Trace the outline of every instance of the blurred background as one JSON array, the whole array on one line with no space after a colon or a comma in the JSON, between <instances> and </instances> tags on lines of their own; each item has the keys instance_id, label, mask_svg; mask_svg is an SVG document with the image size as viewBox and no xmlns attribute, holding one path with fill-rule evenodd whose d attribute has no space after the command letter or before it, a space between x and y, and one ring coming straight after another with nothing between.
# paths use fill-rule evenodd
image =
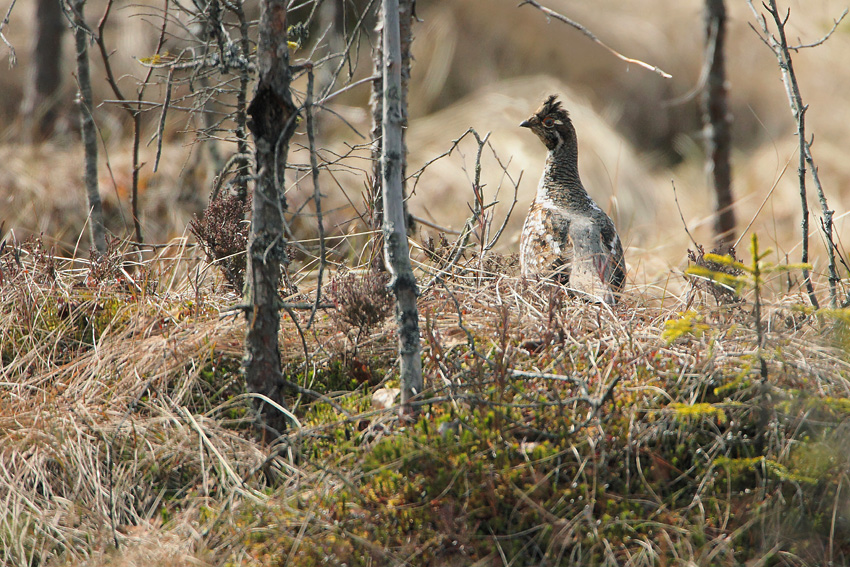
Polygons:
<instances>
[{"instance_id":1,"label":"blurred background","mask_svg":"<svg viewBox=\"0 0 850 567\"><path fill-rule=\"evenodd\" d=\"M706 172L698 92L704 52L703 2L695 0L548 0L545 5L590 28L600 39L623 54L655 65L672 75L670 79L623 62L570 27L516 0L419 0L414 33L408 136L410 209L420 220L413 238L421 243L442 231L459 231L470 214L476 143L469 135L450 154L430 164L470 128L490 137L482 158L482 182L489 197L496 197L492 223L498 228L511 206L515 185L517 204L496 249L508 253L517 252L519 231L542 170L546 150L530 132L517 126L550 94L559 94L577 126L581 176L590 193L613 217L625 242L630 282L666 287L672 274L684 267L691 243L684 224L699 243L712 247L712 189ZM57 68L59 87L54 97L33 107L26 79L33 69L31 48L37 1L18 1L3 32L17 52L17 65L0 69L0 219L18 240L40 232L66 254L78 247L87 253L86 214L72 35L64 33ZM732 171L739 234L757 231L764 245L775 248L774 262L799 261L801 237L795 126L775 57L752 29L755 18L745 0L728 0L727 65L733 138ZM187 222L206 207L221 163L236 151L230 134L196 136L205 126L198 114L179 110L199 107L191 80L175 86L162 134L162 159L154 173L161 108L151 105L143 120L140 195L141 222L148 243L188 235ZM835 220L839 243L848 242L846 215L850 201L850 105L850 23L847 19L823 45L793 53L816 162ZM329 167L321 175L326 225L333 234L362 232L363 193L369 171L370 87L365 81L330 99L319 116L318 144ZM330 92L371 76L375 21L365 1L326 0L320 5L296 3L289 20L311 22L309 35L293 53L293 63L317 60L353 39L354 54L348 60L330 59L318 70L318 84ZM134 98L163 37L162 57L189 51L197 23L171 5L167 33L161 34L164 2L116 2L104 32L114 73L128 98ZM128 201L132 172L131 151L132 123L105 81L104 65L92 45L93 87L101 144L100 189L111 232L122 237L133 233ZM846 0L787 0L779 5L790 10L789 43L811 43L827 34L846 7ZM294 229L303 239L315 236L311 182L295 170L286 182ZM810 180L811 252L817 274L825 274L825 250L819 226L820 206ZM144 92L145 100L162 102L166 94L166 73L158 70ZM32 115L55 112L55 122L47 133L33 133ZM290 157L295 165L309 162L301 127ZM87 22L95 28L105 6L104 0L86 2ZM257 18L255 2L244 3L248 20ZM330 76L342 64L340 78L332 86ZM0 44L0 57L7 58L10 50ZM676 186L682 218L673 197Z\"/></svg>"}]
</instances>

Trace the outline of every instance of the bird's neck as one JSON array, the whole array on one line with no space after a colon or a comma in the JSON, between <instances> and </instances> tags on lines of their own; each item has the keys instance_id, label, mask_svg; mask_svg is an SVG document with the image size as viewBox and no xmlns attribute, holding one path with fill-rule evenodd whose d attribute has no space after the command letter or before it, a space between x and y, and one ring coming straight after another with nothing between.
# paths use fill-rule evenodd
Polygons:
<instances>
[{"instance_id":1,"label":"bird's neck","mask_svg":"<svg viewBox=\"0 0 850 567\"><path fill-rule=\"evenodd\" d=\"M591 206L592 202L581 182L579 175L577 153L575 147L569 148L560 146L549 152L545 164L543 174L538 187L537 200L551 202L561 207L582 209Z\"/></svg>"}]
</instances>

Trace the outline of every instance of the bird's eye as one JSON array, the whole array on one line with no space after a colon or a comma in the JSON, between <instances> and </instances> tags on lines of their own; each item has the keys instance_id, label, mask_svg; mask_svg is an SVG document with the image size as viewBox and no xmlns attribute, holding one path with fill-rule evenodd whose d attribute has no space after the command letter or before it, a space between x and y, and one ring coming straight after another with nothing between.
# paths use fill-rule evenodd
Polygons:
<instances>
[{"instance_id":1,"label":"bird's eye","mask_svg":"<svg viewBox=\"0 0 850 567\"><path fill-rule=\"evenodd\" d=\"M549 128L553 127L555 123L555 119L552 116L548 116L544 118L542 122L545 127Z\"/></svg>"}]
</instances>

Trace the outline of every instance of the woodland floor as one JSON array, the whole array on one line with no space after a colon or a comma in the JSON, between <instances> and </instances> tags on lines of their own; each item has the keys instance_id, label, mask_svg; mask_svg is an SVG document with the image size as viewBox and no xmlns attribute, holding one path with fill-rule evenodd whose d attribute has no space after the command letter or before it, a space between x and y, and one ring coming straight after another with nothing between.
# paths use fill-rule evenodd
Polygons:
<instances>
[{"instance_id":1,"label":"woodland floor","mask_svg":"<svg viewBox=\"0 0 850 567\"><path fill-rule=\"evenodd\" d=\"M381 277L355 272L337 274L324 291L336 308L320 310L308 330L309 310L285 313L280 337L291 426L276 442L256 429L254 406L239 374L244 323L241 312L229 310L240 300L215 271L179 242L136 265L116 252L98 264L54 258L36 241L4 248L0 257L0 563L7 565L427 565L431 566L632 565L850 565L850 368L846 310L813 309L796 286L800 274L774 274L758 284L762 346L755 317L756 286L750 278L735 301L718 304L707 285L679 297L656 288L631 286L617 307L598 306L511 276L511 259L497 256L421 279L420 318L426 386L415 421L402 423L391 400L398 383L391 307Z\"/></svg>"}]
</instances>

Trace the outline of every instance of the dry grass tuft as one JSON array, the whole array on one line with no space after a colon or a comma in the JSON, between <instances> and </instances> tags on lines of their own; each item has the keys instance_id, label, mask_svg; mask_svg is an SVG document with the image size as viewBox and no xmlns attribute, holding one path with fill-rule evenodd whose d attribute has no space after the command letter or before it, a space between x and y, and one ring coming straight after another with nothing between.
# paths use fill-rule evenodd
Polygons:
<instances>
[{"instance_id":1,"label":"dry grass tuft","mask_svg":"<svg viewBox=\"0 0 850 567\"><path fill-rule=\"evenodd\" d=\"M794 566L850 559L843 485L847 479L846 421L850 413L846 321L844 311L811 312L796 286L789 294L784 273L762 288L765 344L758 350L751 291L744 288L739 303L718 305L703 291L677 297L653 286L632 286L613 309L571 298L557 288L511 276L511 258L493 254L481 259L472 247L453 266L419 259L423 288L420 305L426 385L418 423L402 428L393 411L371 408L371 392L396 383L393 326L370 319L352 344L339 314L320 313L311 331L301 336L308 312L284 319L280 344L292 388L287 402L302 424L273 447L258 442L253 411L239 373L243 323L225 311L238 300L190 250L179 245L139 262L137 253L113 249L109 276L93 277L96 266L53 256L37 240L3 249L2 258L0 447L0 549L4 565L271 564L313 565L324 558L335 563L449 565L503 560L516 565L638 565L677 560L699 564L738 564L771 554ZM382 281L359 276L345 289L373 298ZM341 301L339 280L324 292ZM759 377L759 356L766 360L768 380Z\"/></svg>"}]
</instances>

